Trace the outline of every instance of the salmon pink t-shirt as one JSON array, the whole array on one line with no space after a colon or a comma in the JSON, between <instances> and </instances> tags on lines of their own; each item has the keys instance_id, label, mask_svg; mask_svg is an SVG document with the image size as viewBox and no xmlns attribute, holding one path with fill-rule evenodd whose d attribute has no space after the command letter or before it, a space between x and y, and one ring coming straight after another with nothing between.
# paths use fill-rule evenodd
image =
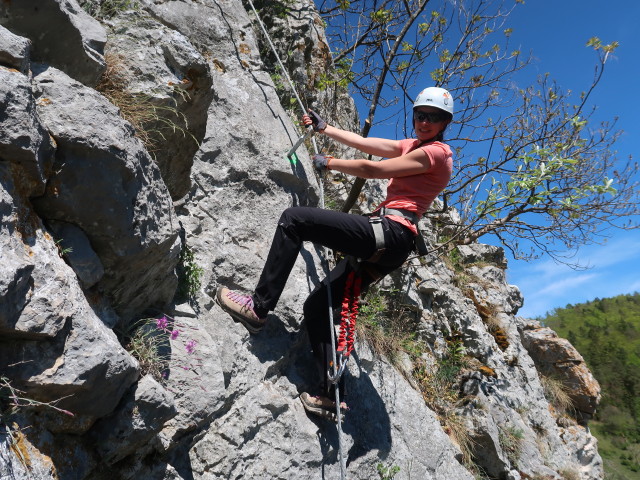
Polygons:
<instances>
[{"instance_id":1,"label":"salmon pink t-shirt","mask_svg":"<svg viewBox=\"0 0 640 480\"><path fill-rule=\"evenodd\" d=\"M425 173L389 179L386 198L377 208L384 207L407 210L415 213L420 217L425 213L435 199L446 187L451 177L452 171L452 152L448 145L439 141L432 142L419 146L419 139L407 139L399 141L402 151L401 156L420 147L427 155L429 162L429 168ZM388 218L407 226L417 235L417 228L408 220L400 216L389 215Z\"/></svg>"}]
</instances>

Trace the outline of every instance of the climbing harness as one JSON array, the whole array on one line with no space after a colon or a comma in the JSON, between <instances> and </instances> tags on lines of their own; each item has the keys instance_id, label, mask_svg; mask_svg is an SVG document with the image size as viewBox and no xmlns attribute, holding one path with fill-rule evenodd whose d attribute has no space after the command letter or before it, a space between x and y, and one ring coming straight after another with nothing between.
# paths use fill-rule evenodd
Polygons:
<instances>
[{"instance_id":1,"label":"climbing harness","mask_svg":"<svg viewBox=\"0 0 640 480\"><path fill-rule=\"evenodd\" d=\"M371 269L371 265L379 261L386 249L385 245L384 232L382 225L382 218L389 215L399 216L408 220L417 226L419 218L415 213L408 210L382 207L368 217L374 233L376 250L372 256L364 260L352 257L348 257L353 269L349 274L345 283L341 314L340 327L337 350L337 361L333 372L327 372L328 379L331 384L337 385L346 368L347 362L353 349L355 336L355 329L359 305L359 299L361 292L362 271L366 271L375 281L379 278L379 274Z\"/></svg>"},{"instance_id":2,"label":"climbing harness","mask_svg":"<svg viewBox=\"0 0 640 480\"><path fill-rule=\"evenodd\" d=\"M423 238L419 231L418 223L419 219L417 214L408 210L382 207L369 215L369 220L374 232L376 245L376 250L372 257L366 260L369 263L376 263L381 257L385 250L384 234L381 222L383 217L391 215L401 217L410 221L418 230L418 234L415 238L415 248L418 253L422 255L423 250L426 254L426 246Z\"/></svg>"}]
</instances>

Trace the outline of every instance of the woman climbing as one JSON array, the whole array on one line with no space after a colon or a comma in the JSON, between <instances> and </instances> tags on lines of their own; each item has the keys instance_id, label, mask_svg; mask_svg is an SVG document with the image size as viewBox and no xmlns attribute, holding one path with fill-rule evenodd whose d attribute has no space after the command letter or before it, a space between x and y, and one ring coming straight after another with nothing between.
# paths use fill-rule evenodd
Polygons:
<instances>
[{"instance_id":1,"label":"woman climbing","mask_svg":"<svg viewBox=\"0 0 640 480\"><path fill-rule=\"evenodd\" d=\"M280 218L266 262L253 295L244 295L220 285L215 297L219 305L252 333L258 333L265 324L268 312L274 310L304 241L314 242L360 260L359 265L346 258L338 263L329 275L333 309L341 307L346 292L357 297L357 290L365 291L370 284L401 266L413 249L418 220L448 183L452 169L452 151L443 141L443 133L453 117L453 99L446 89L430 87L420 92L413 105L413 122L416 138L397 140L361 136L329 125L313 111L303 117L304 124L340 143L386 160L378 162L361 159L346 160L315 154L313 161L315 168L333 170L365 178L389 179L386 197L370 217L308 207L294 207L286 209ZM309 296L304 305L304 319L321 380L319 396L302 393L301 400L308 411L333 419L335 407L327 374L332 353L326 278ZM359 279L354 283L354 272ZM384 245L380 242L383 231Z\"/></svg>"}]
</instances>

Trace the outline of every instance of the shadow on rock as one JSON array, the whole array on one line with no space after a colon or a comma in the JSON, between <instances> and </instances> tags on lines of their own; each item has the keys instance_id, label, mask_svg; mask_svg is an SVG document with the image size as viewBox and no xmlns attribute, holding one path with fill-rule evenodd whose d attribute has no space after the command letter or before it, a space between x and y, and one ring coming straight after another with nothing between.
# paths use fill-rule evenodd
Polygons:
<instances>
[{"instance_id":1,"label":"shadow on rock","mask_svg":"<svg viewBox=\"0 0 640 480\"><path fill-rule=\"evenodd\" d=\"M349 410L343 413L343 446L351 445L348 451L344 452L347 458L347 465L371 451L383 456L390 452L392 444L390 419L385 404L368 375L358 364L357 358L354 354L349 366L358 372L356 376L346 372L344 380L345 386L340 392L341 400L348 404ZM318 375L306 331L287 332L280 319L270 317L270 321L264 331L256 336L252 336L250 350L262 361L276 361L266 372L265 378L284 376L301 392L317 393ZM323 479L325 466L338 462L338 452L339 446L336 424L328 420L309 414L308 418L318 426L318 438L323 457Z\"/></svg>"}]
</instances>

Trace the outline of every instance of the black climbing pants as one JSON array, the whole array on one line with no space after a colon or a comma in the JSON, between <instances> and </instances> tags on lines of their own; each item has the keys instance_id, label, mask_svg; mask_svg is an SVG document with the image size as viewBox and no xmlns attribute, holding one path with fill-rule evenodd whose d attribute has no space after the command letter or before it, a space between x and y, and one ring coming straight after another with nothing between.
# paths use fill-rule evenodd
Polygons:
<instances>
[{"instance_id":1,"label":"black climbing pants","mask_svg":"<svg viewBox=\"0 0 640 480\"><path fill-rule=\"evenodd\" d=\"M310 207L293 207L285 210L280 218L269 253L253 297L257 312L261 314L274 309L280 297L304 241L316 243L347 255L363 259L369 259L376 251L374 233L368 217ZM328 306L327 281L331 281L332 308L337 309L341 306L346 279L354 267L347 259L340 261L325 279L310 294L304 305L304 317L310 340L318 366L326 373L327 355L331 359L331 353L326 347L331 341ZM401 266L414 247L414 235L412 231L398 222L383 217L382 222L385 239L385 251L373 267L380 278ZM367 268L361 268L363 293L375 279L367 272ZM337 324L340 316L334 316Z\"/></svg>"}]
</instances>

